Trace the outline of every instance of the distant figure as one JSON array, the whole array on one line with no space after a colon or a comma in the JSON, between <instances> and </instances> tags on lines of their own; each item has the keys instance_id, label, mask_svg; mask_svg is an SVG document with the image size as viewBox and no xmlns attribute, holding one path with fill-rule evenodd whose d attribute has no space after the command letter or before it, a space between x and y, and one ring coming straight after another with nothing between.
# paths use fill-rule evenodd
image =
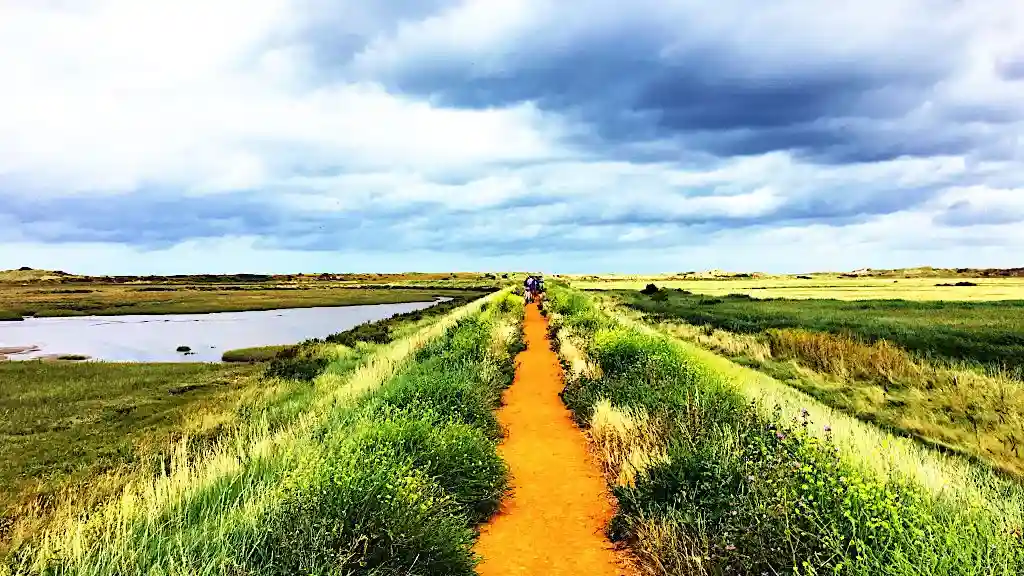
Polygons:
<instances>
[{"instance_id":1,"label":"distant figure","mask_svg":"<svg viewBox=\"0 0 1024 576\"><path fill-rule=\"evenodd\" d=\"M534 276L532 275L527 277L524 283L524 290L526 302L528 303L536 301L541 301L544 293L543 280L542 276Z\"/></svg>"},{"instance_id":2,"label":"distant figure","mask_svg":"<svg viewBox=\"0 0 1024 576\"><path fill-rule=\"evenodd\" d=\"M524 296L526 303L530 303L532 300L535 284L536 279L532 275L528 275L524 282Z\"/></svg>"}]
</instances>

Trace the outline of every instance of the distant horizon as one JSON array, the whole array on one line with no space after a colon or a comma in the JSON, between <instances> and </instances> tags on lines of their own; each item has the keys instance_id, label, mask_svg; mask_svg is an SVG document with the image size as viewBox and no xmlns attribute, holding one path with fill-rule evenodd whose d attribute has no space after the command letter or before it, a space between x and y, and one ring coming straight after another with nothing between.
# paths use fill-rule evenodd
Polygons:
<instances>
[{"instance_id":1,"label":"distant horizon","mask_svg":"<svg viewBox=\"0 0 1024 576\"><path fill-rule=\"evenodd\" d=\"M68 269L27 267L28 271L49 272L61 272L71 276L106 277L137 277L156 276L160 277L209 275L216 276L247 275L275 276L328 274L333 275L359 275L380 274L391 275L414 274L519 274L535 272L550 274L572 276L601 275L628 275L645 276L703 274L714 272L726 274L757 274L780 275L817 274L840 274L866 270L878 272L897 272L911 270L963 270L967 271L1004 270L1015 270L1024 269L1024 263L1018 266L937 266L929 265L892 268L862 267L847 269L815 270L804 270L783 272L763 270L733 270L718 268L677 270L667 270L648 272L599 271L575 272L560 272L556 270L503 269L401 270L392 271L376 270L360 270L342 271L322 270L300 271L260 272L245 271L148 273L138 274L117 272L95 273L83 273ZM20 272L23 266L14 268L0 268L0 272Z\"/></svg>"}]
</instances>

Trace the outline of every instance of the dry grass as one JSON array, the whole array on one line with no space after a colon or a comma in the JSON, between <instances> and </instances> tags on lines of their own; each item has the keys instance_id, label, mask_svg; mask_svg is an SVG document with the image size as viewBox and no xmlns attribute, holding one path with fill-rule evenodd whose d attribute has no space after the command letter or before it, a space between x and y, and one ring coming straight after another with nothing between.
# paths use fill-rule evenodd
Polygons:
<instances>
[{"instance_id":1,"label":"dry grass","mask_svg":"<svg viewBox=\"0 0 1024 576\"><path fill-rule=\"evenodd\" d=\"M572 280L572 287L587 290L641 290L648 283L655 283L659 288L678 289L711 296L722 296L730 294L744 294L756 298L819 299L856 300L897 299L928 301L948 300L1024 300L1024 278L866 278L852 278L830 277L807 280L790 277L772 278L740 279L675 280L662 277L633 277L594 279L589 278ZM969 287L941 286L936 284L953 284L966 279L978 285Z\"/></svg>"},{"instance_id":2,"label":"dry grass","mask_svg":"<svg viewBox=\"0 0 1024 576\"><path fill-rule=\"evenodd\" d=\"M659 327L672 335L760 370L836 409L858 418L916 438L928 444L952 450L1018 476L1024 476L1024 385L1015 375L990 366L981 367L951 360L928 361L885 339L869 344L849 334L797 328L768 329L758 333L739 333L672 320L659 323ZM596 299L611 305L609 297L597 293Z\"/></svg>"},{"instance_id":3,"label":"dry grass","mask_svg":"<svg viewBox=\"0 0 1024 576\"><path fill-rule=\"evenodd\" d=\"M670 327L676 336L689 340L707 348L712 349L732 357L741 356L747 357L757 361L765 361L771 357L771 349L763 340L755 336L735 333L724 330L716 329L711 326L695 326L683 323L673 323Z\"/></svg>"},{"instance_id":4,"label":"dry grass","mask_svg":"<svg viewBox=\"0 0 1024 576\"><path fill-rule=\"evenodd\" d=\"M653 419L642 409L622 409L614 407L608 400L600 400L595 407L589 424L592 439L599 451L605 474L619 486L635 487L637 479L654 465L667 462L665 428Z\"/></svg>"},{"instance_id":5,"label":"dry grass","mask_svg":"<svg viewBox=\"0 0 1024 576\"><path fill-rule=\"evenodd\" d=\"M810 368L846 379L864 379L874 381L915 383L922 380L927 369L914 360L906 351L884 340L870 344L866 344L844 335L795 329L774 329L764 332L770 351L769 357L779 360L796 359Z\"/></svg>"},{"instance_id":6,"label":"dry grass","mask_svg":"<svg viewBox=\"0 0 1024 576\"><path fill-rule=\"evenodd\" d=\"M638 565L645 573L655 576L681 575L702 576L708 574L705 564L705 559L711 546L709 542L697 538L694 534L704 534L703 530L692 534L683 530L678 523L660 518L641 518L636 524L633 548L640 561Z\"/></svg>"},{"instance_id":7,"label":"dry grass","mask_svg":"<svg viewBox=\"0 0 1024 576\"><path fill-rule=\"evenodd\" d=\"M570 329L562 327L557 330L556 339L559 355L567 369L567 379L577 379L583 377L600 378L600 367L585 356L576 342L577 338Z\"/></svg>"},{"instance_id":8,"label":"dry grass","mask_svg":"<svg viewBox=\"0 0 1024 576\"><path fill-rule=\"evenodd\" d=\"M856 417L911 435L923 441L982 460L997 468L1024 477L1024 383L1004 374L986 374L965 365L936 365L916 359L900 348L885 341L865 344L846 336L792 329L769 330L762 337L675 323L662 323L663 328L673 335L708 349L759 368L823 402Z\"/></svg>"}]
</instances>

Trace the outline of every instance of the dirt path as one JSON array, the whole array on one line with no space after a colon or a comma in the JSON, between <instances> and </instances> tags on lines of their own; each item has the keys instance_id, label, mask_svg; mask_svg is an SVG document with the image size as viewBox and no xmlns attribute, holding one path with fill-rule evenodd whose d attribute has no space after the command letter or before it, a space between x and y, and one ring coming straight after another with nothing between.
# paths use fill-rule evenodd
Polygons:
<instances>
[{"instance_id":1,"label":"dirt path","mask_svg":"<svg viewBox=\"0 0 1024 576\"><path fill-rule=\"evenodd\" d=\"M504 394L505 403L497 415L509 434L498 449L512 471L513 495L506 499L501 510L482 531L475 550L484 558L478 569L482 576L515 575L561 576L566 575L605 576L629 574L622 557L615 552L602 531L613 513L611 499L597 463L588 451L585 437L575 425L558 394L562 388L562 373L556 354L550 349L546 321L534 304L526 309L525 334L527 349L519 355L515 382Z\"/></svg>"}]
</instances>

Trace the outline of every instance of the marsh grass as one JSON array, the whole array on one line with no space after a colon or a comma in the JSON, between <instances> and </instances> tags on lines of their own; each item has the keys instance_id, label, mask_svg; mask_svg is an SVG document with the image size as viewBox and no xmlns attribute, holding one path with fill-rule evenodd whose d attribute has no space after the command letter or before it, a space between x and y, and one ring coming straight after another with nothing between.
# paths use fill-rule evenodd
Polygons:
<instances>
[{"instance_id":1,"label":"marsh grass","mask_svg":"<svg viewBox=\"0 0 1024 576\"><path fill-rule=\"evenodd\" d=\"M16 284L0 282L0 320L20 320L22 316L53 317L96 315L188 314L333 306L363 305L430 301L439 296L458 298L473 298L481 296L494 288L461 289L429 286L412 286L404 288L368 287L326 283L305 283L281 286L258 281L239 286L210 285L188 286L168 284L150 286L107 282L83 284L88 288L45 288L35 284Z\"/></svg>"},{"instance_id":2,"label":"marsh grass","mask_svg":"<svg viewBox=\"0 0 1024 576\"><path fill-rule=\"evenodd\" d=\"M648 571L657 574L939 574L1016 575L1024 568L1024 543L1020 538L1024 488L964 459L945 456L840 413L783 384L645 325L629 310L599 308L580 299L580 294L552 287L551 304L559 325L575 329L584 353L601 366L601 377L570 379L562 396L580 420L614 430L630 430L636 414L663 424L665 456L615 488L620 510L609 529L613 537L630 541ZM604 454L623 454L617 445Z\"/></svg>"},{"instance_id":3,"label":"marsh grass","mask_svg":"<svg viewBox=\"0 0 1024 576\"><path fill-rule=\"evenodd\" d=\"M920 358L885 339L867 343L846 333L819 332L797 328L773 328L754 334L730 332L710 325L696 326L665 317L658 323L671 334L722 354L773 376L831 406L858 418L916 438L930 445L958 452L1019 476L1024 475L1024 426L1024 384L1012 374L992 369L984 370L975 364L947 360L936 362Z\"/></svg>"},{"instance_id":4,"label":"marsh grass","mask_svg":"<svg viewBox=\"0 0 1024 576\"><path fill-rule=\"evenodd\" d=\"M245 363L266 362L271 360L278 356L278 354L290 348L293 345L273 345L268 346L244 348L225 351L222 356L222 361L230 363Z\"/></svg>"},{"instance_id":5,"label":"marsh grass","mask_svg":"<svg viewBox=\"0 0 1024 576\"><path fill-rule=\"evenodd\" d=\"M230 413L238 399L260 387L255 371L247 367L200 364L162 364L74 363L34 361L21 361L0 364L0 431L0 503L7 530L0 531L0 549L13 533L27 531L29 524L37 525L48 511L81 493L84 484L108 495L116 477L133 467L150 465L166 443L175 441L182 429L182 421L201 413ZM224 419L220 425L193 430L195 443L216 436L231 418Z\"/></svg>"},{"instance_id":6,"label":"marsh grass","mask_svg":"<svg viewBox=\"0 0 1024 576\"><path fill-rule=\"evenodd\" d=\"M968 362L995 373L1018 370L1024 364L1024 300L986 301L949 301L927 302L900 300L877 300L845 301L821 299L802 300L780 299L755 299L740 295L712 298L669 290L658 291L665 298L657 299L635 292L615 291L610 293L626 305L647 314L653 319L679 321L698 326L708 325L734 333L759 334L771 329L793 329L846 336L868 345L883 340L905 350L916 358L936 362Z\"/></svg>"},{"instance_id":7,"label":"marsh grass","mask_svg":"<svg viewBox=\"0 0 1024 576\"><path fill-rule=\"evenodd\" d=\"M409 335L371 350L353 367L345 353L336 355L310 385L299 386L283 380L266 394L258 395L243 417L246 424L210 446L196 446L183 439L155 476L141 476L126 482L120 496L87 511L72 506L64 510L60 522L43 537L24 541L9 559L9 567L18 574L46 574L179 573L217 573L249 565L249 560L265 549L266 541L255 544L275 516L291 487L307 480L325 459L337 463L343 452L324 451L331 446L342 446L349 431L368 426L372 392L428 358L418 353L441 340L451 345L453 336L474 328L483 339L492 323L479 321L464 330L462 320L479 314L480 309L500 293L452 311L441 319L428 318L405 328ZM463 362L450 364L480 377L511 371L511 359L500 369L483 369L480 364L498 362L490 358L474 365L464 353ZM441 360L432 364L439 371L450 365ZM275 573L268 564L260 573ZM338 350L351 350L335 344Z\"/></svg>"}]
</instances>

